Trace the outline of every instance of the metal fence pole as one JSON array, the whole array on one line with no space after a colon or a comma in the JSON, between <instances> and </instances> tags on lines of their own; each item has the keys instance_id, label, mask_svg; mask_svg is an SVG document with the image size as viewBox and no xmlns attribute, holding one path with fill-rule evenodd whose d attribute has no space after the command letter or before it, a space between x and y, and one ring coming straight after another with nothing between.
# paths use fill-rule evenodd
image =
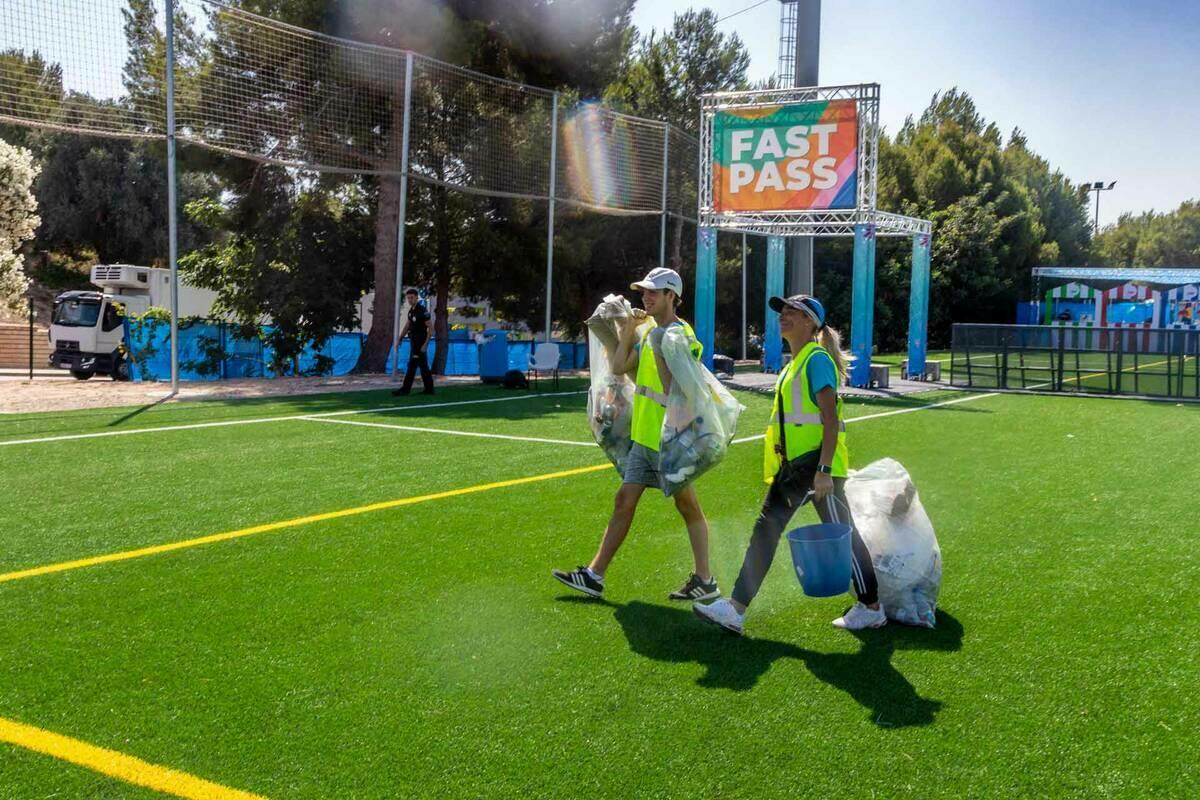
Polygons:
<instances>
[{"instance_id":1,"label":"metal fence pole","mask_svg":"<svg viewBox=\"0 0 1200 800\"><path fill-rule=\"evenodd\" d=\"M400 191L397 232L397 247L393 310L392 363L392 371L393 379L398 379L399 342L401 299L403 295L403 262L405 235L409 160L409 147L412 89L413 53L406 52L404 103L402 129L402 141ZM440 298L444 304L446 299Z\"/></svg>"},{"instance_id":2,"label":"metal fence pole","mask_svg":"<svg viewBox=\"0 0 1200 800\"><path fill-rule=\"evenodd\" d=\"M1008 331L1001 331L1001 359L999 381L999 387L1007 389L1008 387Z\"/></svg>"},{"instance_id":3,"label":"metal fence pole","mask_svg":"<svg viewBox=\"0 0 1200 800\"><path fill-rule=\"evenodd\" d=\"M559 95L556 91L553 95L553 102L551 122L551 149L549 183L547 250L546 297L545 322L545 333L547 342L552 342L552 282L553 266L555 201L556 189L557 139Z\"/></svg>"},{"instance_id":4,"label":"metal fence pole","mask_svg":"<svg viewBox=\"0 0 1200 800\"><path fill-rule=\"evenodd\" d=\"M742 235L742 263L741 286L741 360L745 361L748 357L747 352L747 276L746 272L747 260L747 236L744 232Z\"/></svg>"},{"instance_id":5,"label":"metal fence pole","mask_svg":"<svg viewBox=\"0 0 1200 800\"><path fill-rule=\"evenodd\" d=\"M174 34L174 0L166 0L165 9L166 85L166 122L169 266L170 272L170 339L171 361L171 395L177 394L179 389L178 306L178 267L177 263L178 249L177 222L175 113L174 72L175 61L173 40Z\"/></svg>"},{"instance_id":6,"label":"metal fence pole","mask_svg":"<svg viewBox=\"0 0 1200 800\"><path fill-rule=\"evenodd\" d=\"M1060 392L1064 390L1065 347L1065 331L1061 329L1058 332L1057 354L1058 356L1058 366L1056 380L1053 384L1053 389Z\"/></svg>"},{"instance_id":7,"label":"metal fence pole","mask_svg":"<svg viewBox=\"0 0 1200 800\"><path fill-rule=\"evenodd\" d=\"M660 235L660 254L659 263L660 267L665 267L665 259L668 213L667 205L668 199L669 148L670 124L664 124L663 153L662 169L661 210Z\"/></svg>"},{"instance_id":8,"label":"metal fence pole","mask_svg":"<svg viewBox=\"0 0 1200 800\"><path fill-rule=\"evenodd\" d=\"M28 364L28 370L29 380L33 381L34 361L34 322L35 316L33 295L29 294L27 297L28 305L28 343L29 347Z\"/></svg>"}]
</instances>

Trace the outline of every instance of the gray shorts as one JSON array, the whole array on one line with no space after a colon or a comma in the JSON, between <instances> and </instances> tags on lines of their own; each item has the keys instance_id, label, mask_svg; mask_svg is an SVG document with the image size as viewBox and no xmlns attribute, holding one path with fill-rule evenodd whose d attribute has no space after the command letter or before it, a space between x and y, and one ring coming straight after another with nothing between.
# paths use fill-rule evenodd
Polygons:
<instances>
[{"instance_id":1,"label":"gray shorts","mask_svg":"<svg viewBox=\"0 0 1200 800\"><path fill-rule=\"evenodd\" d=\"M632 446L626 460L622 478L624 483L656 487L660 484L658 468L659 453L635 442Z\"/></svg>"}]
</instances>

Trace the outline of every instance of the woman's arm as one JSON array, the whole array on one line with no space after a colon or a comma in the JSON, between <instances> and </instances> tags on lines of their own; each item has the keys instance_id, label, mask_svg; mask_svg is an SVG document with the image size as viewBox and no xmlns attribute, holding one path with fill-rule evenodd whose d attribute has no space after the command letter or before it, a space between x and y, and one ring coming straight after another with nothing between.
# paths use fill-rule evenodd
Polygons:
<instances>
[{"instance_id":1,"label":"woman's arm","mask_svg":"<svg viewBox=\"0 0 1200 800\"><path fill-rule=\"evenodd\" d=\"M823 465L832 465L840 426L837 415L837 398L835 390L827 385L816 396L823 428L823 432L819 463ZM830 475L819 472L814 477L813 489L817 499L823 499L834 490L833 481Z\"/></svg>"}]
</instances>

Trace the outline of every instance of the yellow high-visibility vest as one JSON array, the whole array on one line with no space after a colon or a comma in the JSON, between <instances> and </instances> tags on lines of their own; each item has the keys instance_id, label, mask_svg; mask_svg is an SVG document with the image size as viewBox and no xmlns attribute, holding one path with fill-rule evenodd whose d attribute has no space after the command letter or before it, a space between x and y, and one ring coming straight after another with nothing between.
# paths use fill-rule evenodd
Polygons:
<instances>
[{"instance_id":1,"label":"yellow high-visibility vest","mask_svg":"<svg viewBox=\"0 0 1200 800\"><path fill-rule=\"evenodd\" d=\"M783 461L778 450L780 428L778 416L782 408L787 457L790 461L821 448L824 429L821 420L819 407L810 396L807 374L807 364L816 353L829 353L814 341L807 344L781 372L777 380L770 421L764 439L763 474L766 483L772 482ZM835 477L847 477L849 460L846 439L842 397L838 395L837 402L838 433L831 474Z\"/></svg>"},{"instance_id":2,"label":"yellow high-visibility vest","mask_svg":"<svg viewBox=\"0 0 1200 800\"><path fill-rule=\"evenodd\" d=\"M667 399L648 336L655 326L650 324L642 335L638 367L636 375L631 432L632 441L654 451L659 451L661 434ZM699 361L703 348L690 325L682 319L678 322L689 339L689 348L695 358Z\"/></svg>"}]
</instances>

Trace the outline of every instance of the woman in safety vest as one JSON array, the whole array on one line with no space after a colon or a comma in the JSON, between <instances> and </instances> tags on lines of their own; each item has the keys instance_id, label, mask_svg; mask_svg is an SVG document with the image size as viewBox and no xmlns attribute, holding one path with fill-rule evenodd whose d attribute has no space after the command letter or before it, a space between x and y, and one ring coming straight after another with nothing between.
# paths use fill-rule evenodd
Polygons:
<instances>
[{"instance_id":1,"label":"woman in safety vest","mask_svg":"<svg viewBox=\"0 0 1200 800\"><path fill-rule=\"evenodd\" d=\"M635 309L635 317L628 321L613 359L613 372L636 375L631 432L632 446L624 466L621 485L616 494L613 512L596 555L590 564L570 571L553 569L552 576L570 588L593 597L602 597L606 570L628 533L639 501L646 487L659 487L659 446L671 378L666 362L659 352L662 336L668 327L678 326L688 340L693 357L699 360L702 349L691 327L677 316L676 308L683 290L682 279L676 271L666 268L655 268L641 281L631 284L631 288L641 290L645 312ZM709 529L694 488L690 485L673 496L676 506L686 525L694 557L695 569L678 590L667 595L672 600L695 601L720 597L720 591L710 570L708 557ZM639 338L636 333L648 315L655 323L646 327Z\"/></svg>"},{"instance_id":2,"label":"woman in safety vest","mask_svg":"<svg viewBox=\"0 0 1200 800\"><path fill-rule=\"evenodd\" d=\"M870 555L852 520L843 488L849 469L842 401L836 390L847 369L838 333L825 325L824 307L817 299L803 294L786 298L771 297L769 306L780 315L780 329L794 356L777 379L771 422L766 434L764 448L764 478L770 487L757 520L731 599L722 599L708 605L696 603L693 610L703 620L741 635L745 613L769 570L782 533L795 511L811 498L822 521L849 524L852 534L852 580L858 601L844 616L832 621L835 626L852 630L879 627L887 622L877 596L877 582Z\"/></svg>"}]
</instances>

